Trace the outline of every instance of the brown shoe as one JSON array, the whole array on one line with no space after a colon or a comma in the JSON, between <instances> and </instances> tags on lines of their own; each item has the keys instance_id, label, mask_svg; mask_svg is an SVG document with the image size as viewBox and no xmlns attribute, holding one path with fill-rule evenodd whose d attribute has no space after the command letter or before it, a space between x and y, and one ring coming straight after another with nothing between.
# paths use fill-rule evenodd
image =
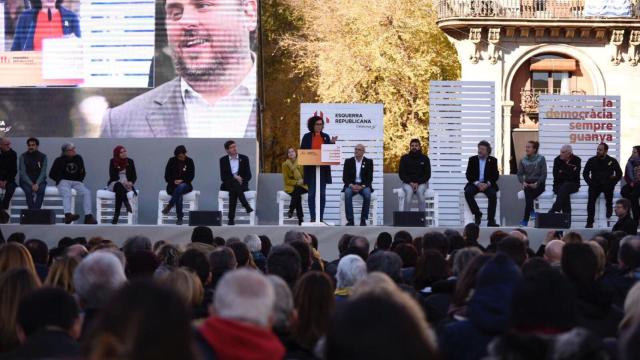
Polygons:
<instances>
[{"instance_id":1,"label":"brown shoe","mask_svg":"<svg viewBox=\"0 0 640 360\"><path fill-rule=\"evenodd\" d=\"M89 224L93 225L97 224L97 222L93 215L89 214L90 215L85 215L84 222L84 224Z\"/></svg>"},{"instance_id":2,"label":"brown shoe","mask_svg":"<svg viewBox=\"0 0 640 360\"><path fill-rule=\"evenodd\" d=\"M164 215L168 215L170 212L173 206L169 204L168 204L163 208L162 213Z\"/></svg>"},{"instance_id":3,"label":"brown shoe","mask_svg":"<svg viewBox=\"0 0 640 360\"><path fill-rule=\"evenodd\" d=\"M70 224L75 221L79 219L79 214L65 213L64 222L66 224Z\"/></svg>"}]
</instances>

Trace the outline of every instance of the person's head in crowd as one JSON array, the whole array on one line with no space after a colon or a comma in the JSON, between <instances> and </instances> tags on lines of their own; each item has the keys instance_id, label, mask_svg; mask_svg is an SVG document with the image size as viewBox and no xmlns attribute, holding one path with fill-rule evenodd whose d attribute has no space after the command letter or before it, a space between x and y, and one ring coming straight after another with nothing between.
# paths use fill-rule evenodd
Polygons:
<instances>
[{"instance_id":1,"label":"person's head in crowd","mask_svg":"<svg viewBox=\"0 0 640 360\"><path fill-rule=\"evenodd\" d=\"M435 250L440 252L445 259L447 257L449 249L449 241L443 233L435 231L431 231L424 234L422 238L422 251L423 255L427 250Z\"/></svg>"},{"instance_id":2,"label":"person's head in crowd","mask_svg":"<svg viewBox=\"0 0 640 360\"><path fill-rule=\"evenodd\" d=\"M261 251L265 258L268 257L272 247L272 244L270 238L266 235L260 235L259 238L261 242ZM317 248L317 242L315 247Z\"/></svg>"},{"instance_id":3,"label":"person's head in crowd","mask_svg":"<svg viewBox=\"0 0 640 360\"><path fill-rule=\"evenodd\" d=\"M618 263L620 268L628 271L633 270L640 268L640 236L636 235L627 235L620 241L620 245L618 251Z\"/></svg>"},{"instance_id":4,"label":"person's head in crowd","mask_svg":"<svg viewBox=\"0 0 640 360\"><path fill-rule=\"evenodd\" d=\"M343 257L347 252L348 246L349 248L349 243L351 239L354 235L350 234L343 234L338 241L338 247L339 257Z\"/></svg>"},{"instance_id":5,"label":"person's head in crowd","mask_svg":"<svg viewBox=\"0 0 640 360\"><path fill-rule=\"evenodd\" d=\"M181 256L179 261L179 265L187 268L194 272L198 277L202 287L206 286L211 282L210 264L208 259L206 255L200 251L193 249L189 249Z\"/></svg>"},{"instance_id":6,"label":"person's head in crowd","mask_svg":"<svg viewBox=\"0 0 640 360\"><path fill-rule=\"evenodd\" d=\"M217 236L213 238L214 245L219 246L225 246L226 242L225 239L219 236Z\"/></svg>"},{"instance_id":7,"label":"person's head in crowd","mask_svg":"<svg viewBox=\"0 0 640 360\"><path fill-rule=\"evenodd\" d=\"M284 244L289 244L296 241L305 241L305 237L303 232L300 231L290 230L285 233L284 240Z\"/></svg>"},{"instance_id":8,"label":"person's head in crowd","mask_svg":"<svg viewBox=\"0 0 640 360\"><path fill-rule=\"evenodd\" d=\"M478 225L474 223L470 223L464 226L463 235L467 246L468 246L479 243L478 242L480 231L480 229Z\"/></svg>"},{"instance_id":9,"label":"person's head in crowd","mask_svg":"<svg viewBox=\"0 0 640 360\"><path fill-rule=\"evenodd\" d=\"M510 235L514 235L515 232L519 233L523 236L522 240L526 243L528 244L529 242L528 233L525 229L519 228L515 228L510 234Z\"/></svg>"},{"instance_id":10,"label":"person's head in crowd","mask_svg":"<svg viewBox=\"0 0 640 360\"><path fill-rule=\"evenodd\" d=\"M182 254L176 245L170 244L164 244L154 252L158 259L160 265L167 266L179 266L180 258Z\"/></svg>"},{"instance_id":11,"label":"person's head in crowd","mask_svg":"<svg viewBox=\"0 0 640 360\"><path fill-rule=\"evenodd\" d=\"M460 277L461 275L475 257L482 254L481 250L476 247L471 247L458 250L455 254L453 261L452 274L453 276Z\"/></svg>"},{"instance_id":12,"label":"person's head in crowd","mask_svg":"<svg viewBox=\"0 0 640 360\"><path fill-rule=\"evenodd\" d=\"M572 283L579 287L590 287L596 280L598 272L598 262L597 257L589 245L582 243L571 243L564 246L561 263L563 272Z\"/></svg>"},{"instance_id":13,"label":"person's head in crowd","mask_svg":"<svg viewBox=\"0 0 640 360\"><path fill-rule=\"evenodd\" d=\"M405 268L415 267L417 263L418 257L418 253L416 249L413 244L401 243L392 251L399 255L402 261L402 267Z\"/></svg>"},{"instance_id":14,"label":"person's head in crowd","mask_svg":"<svg viewBox=\"0 0 640 360\"><path fill-rule=\"evenodd\" d=\"M84 353L86 359L103 359L107 358L116 359L180 359L191 360L196 358L192 343L192 331L190 323L190 313L184 301L176 291L167 287L148 280L137 280L124 286L114 294L96 320L84 343Z\"/></svg>"},{"instance_id":15,"label":"person's head in crowd","mask_svg":"<svg viewBox=\"0 0 640 360\"><path fill-rule=\"evenodd\" d=\"M207 244L198 242L194 243L192 242L185 245L185 251L191 249L199 251L207 255L216 248L214 245Z\"/></svg>"},{"instance_id":16,"label":"person's head in crowd","mask_svg":"<svg viewBox=\"0 0 640 360\"><path fill-rule=\"evenodd\" d=\"M227 246L234 243L241 242L240 238L235 236L231 236L233 237L229 237L226 241L226 246Z\"/></svg>"},{"instance_id":17,"label":"person's head in crowd","mask_svg":"<svg viewBox=\"0 0 640 360\"><path fill-rule=\"evenodd\" d=\"M523 276L527 276L535 274L551 269L553 269L549 263L542 258L538 257L531 257L533 258L528 258L526 262L522 265L521 269Z\"/></svg>"},{"instance_id":18,"label":"person's head in crowd","mask_svg":"<svg viewBox=\"0 0 640 360\"><path fill-rule=\"evenodd\" d=\"M509 236L509 234L501 230L497 230L490 235L490 245L497 246L497 245L500 241L508 236Z\"/></svg>"},{"instance_id":19,"label":"person's head in crowd","mask_svg":"<svg viewBox=\"0 0 640 360\"><path fill-rule=\"evenodd\" d=\"M324 357L328 359L339 360L427 359L437 359L438 355L435 336L425 319L419 306L410 296L400 291L395 291L384 294L374 293L365 293L343 304L337 308L331 319L326 340ZM371 321L373 315L376 321Z\"/></svg>"},{"instance_id":20,"label":"person's head in crowd","mask_svg":"<svg viewBox=\"0 0 640 360\"><path fill-rule=\"evenodd\" d=\"M0 275L12 269L19 268L26 268L32 275L38 284L40 281L36 271L34 263L30 253L24 245L15 242L13 243L7 243L0 246Z\"/></svg>"},{"instance_id":21,"label":"person's head in crowd","mask_svg":"<svg viewBox=\"0 0 640 360\"><path fill-rule=\"evenodd\" d=\"M86 309L99 309L109 302L110 296L123 285L127 280L124 272L124 268L117 256L112 253L105 251L98 251L90 254L80 262L73 272L73 284L81 306Z\"/></svg>"},{"instance_id":22,"label":"person's head in crowd","mask_svg":"<svg viewBox=\"0 0 640 360\"><path fill-rule=\"evenodd\" d=\"M211 229L211 228L204 226L198 226L194 228L194 229L191 236L191 242L198 242L207 244L212 245L214 245L213 240L213 233Z\"/></svg>"},{"instance_id":23,"label":"person's head in crowd","mask_svg":"<svg viewBox=\"0 0 640 360\"><path fill-rule=\"evenodd\" d=\"M465 241L463 237L457 230L451 229L445 229L443 233L447 238L449 245L448 253L450 254L451 253L455 251L464 247L465 245Z\"/></svg>"},{"instance_id":24,"label":"person's head in crowd","mask_svg":"<svg viewBox=\"0 0 640 360\"><path fill-rule=\"evenodd\" d=\"M10 234L8 238L7 239L7 243L11 243L13 242L21 244L25 244L24 243L26 239L26 235L24 233L20 232L15 232L11 234Z\"/></svg>"},{"instance_id":25,"label":"person's head in crowd","mask_svg":"<svg viewBox=\"0 0 640 360\"><path fill-rule=\"evenodd\" d=\"M64 250L64 256L66 257L70 257L76 259L77 262L79 262L89 253L85 246L80 244L75 244L68 247Z\"/></svg>"},{"instance_id":26,"label":"person's head in crowd","mask_svg":"<svg viewBox=\"0 0 640 360\"><path fill-rule=\"evenodd\" d=\"M133 254L138 251L152 251L152 245L151 241L148 237L137 235L138 236L133 236L126 239L122 247L122 250L127 258Z\"/></svg>"},{"instance_id":27,"label":"person's head in crowd","mask_svg":"<svg viewBox=\"0 0 640 360\"><path fill-rule=\"evenodd\" d=\"M626 216L630 213L629 212L631 208L631 204L630 200L625 198L620 198L622 199L618 199L615 203L614 209L615 213L618 218L622 218Z\"/></svg>"},{"instance_id":28,"label":"person's head in crowd","mask_svg":"<svg viewBox=\"0 0 640 360\"><path fill-rule=\"evenodd\" d=\"M514 289L512 303L510 307L509 326L512 330L521 333L546 334L556 334L565 332L577 325L576 299L569 282L560 272L548 268L530 275L525 275L520 283Z\"/></svg>"},{"instance_id":29,"label":"person's head in crowd","mask_svg":"<svg viewBox=\"0 0 640 360\"><path fill-rule=\"evenodd\" d=\"M101 236L95 236L88 239L86 247L87 248L90 253L96 246L97 246L101 244L108 239L105 239Z\"/></svg>"},{"instance_id":30,"label":"person's head in crowd","mask_svg":"<svg viewBox=\"0 0 640 360\"><path fill-rule=\"evenodd\" d=\"M551 264L560 264L562 257L563 249L565 245L565 242L561 240L552 240L545 246L544 255L544 259Z\"/></svg>"},{"instance_id":31,"label":"person's head in crowd","mask_svg":"<svg viewBox=\"0 0 640 360\"><path fill-rule=\"evenodd\" d=\"M606 232L604 236L608 236L610 247L610 251L608 261L612 264L618 264L619 254L619 250L621 245L622 239L628 236L625 231L616 231L614 232Z\"/></svg>"},{"instance_id":32,"label":"person's head in crowd","mask_svg":"<svg viewBox=\"0 0 640 360\"><path fill-rule=\"evenodd\" d=\"M224 275L217 286L212 305L211 311L213 316L218 318L240 322L263 328L268 328L271 326L273 310L275 301L275 295L273 287L267 277L255 270L245 268L231 271Z\"/></svg>"},{"instance_id":33,"label":"person's head in crowd","mask_svg":"<svg viewBox=\"0 0 640 360\"><path fill-rule=\"evenodd\" d=\"M151 277L160 264L157 258L154 253L149 250L141 250L135 252L129 256L127 256L127 261L125 269L126 274L128 279L132 279L140 277Z\"/></svg>"},{"instance_id":34,"label":"person's head in crowd","mask_svg":"<svg viewBox=\"0 0 640 360\"><path fill-rule=\"evenodd\" d=\"M494 255L488 254L481 254L472 259L468 266L463 270L462 274L458 277L452 300L452 305L457 308L461 308L465 306L476 285L476 278L479 271Z\"/></svg>"},{"instance_id":35,"label":"person's head in crowd","mask_svg":"<svg viewBox=\"0 0 640 360\"><path fill-rule=\"evenodd\" d=\"M240 241L236 242L231 242L226 245L234 252L237 263L237 267L248 267L253 269L257 269L251 255L249 249L245 243Z\"/></svg>"},{"instance_id":36,"label":"person's head in crowd","mask_svg":"<svg viewBox=\"0 0 640 360\"><path fill-rule=\"evenodd\" d=\"M49 255L48 251L48 247L44 241L37 239L28 239L24 245L27 249L31 255L34 263L35 264L47 265L48 263Z\"/></svg>"},{"instance_id":37,"label":"person's head in crowd","mask_svg":"<svg viewBox=\"0 0 640 360\"><path fill-rule=\"evenodd\" d=\"M168 242L164 240L160 240L155 242L152 244L152 251L156 254L157 254L159 249L165 245L169 244L168 243Z\"/></svg>"},{"instance_id":38,"label":"person's head in crowd","mask_svg":"<svg viewBox=\"0 0 640 360\"><path fill-rule=\"evenodd\" d=\"M189 268L183 267L172 268L162 273L155 275L154 279L160 283L170 288L174 289L190 308L199 305L203 301L204 293L204 288L199 276Z\"/></svg>"},{"instance_id":39,"label":"person's head in crowd","mask_svg":"<svg viewBox=\"0 0 640 360\"><path fill-rule=\"evenodd\" d=\"M295 241L288 244L295 249L298 253L300 258L300 263L301 275L307 272L311 269L312 261L312 251L310 246L304 241Z\"/></svg>"},{"instance_id":40,"label":"person's head in crowd","mask_svg":"<svg viewBox=\"0 0 640 360\"><path fill-rule=\"evenodd\" d=\"M566 244L581 243L583 242L582 236L578 233L573 231L571 231L564 234L561 240Z\"/></svg>"},{"instance_id":41,"label":"person's head in crowd","mask_svg":"<svg viewBox=\"0 0 640 360\"><path fill-rule=\"evenodd\" d=\"M631 288L627 294L624 303L624 317L619 326L620 330L622 331L626 330L632 326L634 322L640 322L640 282L636 282Z\"/></svg>"},{"instance_id":42,"label":"person's head in crowd","mask_svg":"<svg viewBox=\"0 0 640 360\"><path fill-rule=\"evenodd\" d=\"M369 254L370 246L369 242L367 238L362 236L353 236L349 241L348 247L346 253L347 254L351 254L360 256L365 262L367 259Z\"/></svg>"},{"instance_id":43,"label":"person's head in crowd","mask_svg":"<svg viewBox=\"0 0 640 360\"><path fill-rule=\"evenodd\" d=\"M399 290L398 284L392 280L389 276L381 272L370 272L354 286L351 292L351 297L356 298L370 293L383 294L392 293Z\"/></svg>"},{"instance_id":44,"label":"person's head in crowd","mask_svg":"<svg viewBox=\"0 0 640 360\"><path fill-rule=\"evenodd\" d=\"M609 255L610 247L608 239L598 234L598 235L592 237L590 240L598 244L603 250L607 259L609 258Z\"/></svg>"},{"instance_id":45,"label":"person's head in crowd","mask_svg":"<svg viewBox=\"0 0 640 360\"><path fill-rule=\"evenodd\" d=\"M414 288L419 291L421 291L431 286L437 282L442 280L446 280L449 276L449 270L447 261L440 251L432 249L424 250L416 266L413 282Z\"/></svg>"},{"instance_id":46,"label":"person's head in crowd","mask_svg":"<svg viewBox=\"0 0 640 360\"><path fill-rule=\"evenodd\" d=\"M294 295L294 305L298 312L298 320L294 328L293 334L295 339L299 344L308 349L313 349L319 339L326 334L329 321L329 317L335 305L335 301L332 281L327 274L320 272L312 271L303 275L299 280L295 288Z\"/></svg>"},{"instance_id":47,"label":"person's head in crowd","mask_svg":"<svg viewBox=\"0 0 640 360\"><path fill-rule=\"evenodd\" d=\"M246 236L245 236L243 240L243 241L247 246L248 248L251 253L256 253L261 251L261 242L259 237L255 234L250 234Z\"/></svg>"},{"instance_id":48,"label":"person's head in crowd","mask_svg":"<svg viewBox=\"0 0 640 360\"><path fill-rule=\"evenodd\" d=\"M393 240L391 234L387 232L382 232L378 234L374 248L374 249L379 250L390 250L391 246Z\"/></svg>"},{"instance_id":49,"label":"person's head in crowd","mask_svg":"<svg viewBox=\"0 0 640 360\"><path fill-rule=\"evenodd\" d=\"M394 235L391 247L392 250L401 243L412 243L413 239L412 235L407 231L403 230L397 231Z\"/></svg>"},{"instance_id":50,"label":"person's head in crowd","mask_svg":"<svg viewBox=\"0 0 640 360\"><path fill-rule=\"evenodd\" d=\"M301 273L301 261L299 253L291 245L285 244L273 246L267 259L266 266L266 270L267 274L277 276L283 279L292 290Z\"/></svg>"},{"instance_id":51,"label":"person's head in crowd","mask_svg":"<svg viewBox=\"0 0 640 360\"><path fill-rule=\"evenodd\" d=\"M592 251L596 254L598 266L597 277L601 277L604 273L606 265L606 258L605 253L601 246L596 243L597 242L591 241L584 242L591 247Z\"/></svg>"},{"instance_id":52,"label":"person's head in crowd","mask_svg":"<svg viewBox=\"0 0 640 360\"><path fill-rule=\"evenodd\" d=\"M402 267L403 263L401 258L397 253L388 251L382 251L372 254L367 260L366 265L366 269L369 273L374 272L380 272L389 276L395 283L402 283ZM402 244L395 249L396 250L402 246L409 246L409 244Z\"/></svg>"},{"instance_id":53,"label":"person's head in crowd","mask_svg":"<svg viewBox=\"0 0 640 360\"><path fill-rule=\"evenodd\" d=\"M517 266L521 267L527 259L527 255L526 246L524 242L519 238L512 236L507 236L498 243L496 248L497 252L506 254L512 259Z\"/></svg>"},{"instance_id":54,"label":"person's head in crowd","mask_svg":"<svg viewBox=\"0 0 640 360\"><path fill-rule=\"evenodd\" d=\"M44 285L58 287L66 291L70 294L75 294L75 289L73 283L73 274L79 263L74 257L64 257L58 259L53 263L45 280Z\"/></svg>"},{"instance_id":55,"label":"person's head in crowd","mask_svg":"<svg viewBox=\"0 0 640 360\"><path fill-rule=\"evenodd\" d=\"M18 308L19 304L23 297L38 288L40 285L37 279L26 268L19 267L0 273L0 353L11 350L17 347L19 343L16 330Z\"/></svg>"},{"instance_id":56,"label":"person's head in crowd","mask_svg":"<svg viewBox=\"0 0 640 360\"><path fill-rule=\"evenodd\" d=\"M367 264L358 255L345 255L339 262L336 275L337 285L337 289L348 289L352 287L367 274Z\"/></svg>"},{"instance_id":57,"label":"person's head in crowd","mask_svg":"<svg viewBox=\"0 0 640 360\"><path fill-rule=\"evenodd\" d=\"M622 333L619 340L619 344L618 355L620 360L632 360L640 358L640 322L636 319L627 330ZM640 148L638 151L640 152Z\"/></svg>"},{"instance_id":58,"label":"person's head in crowd","mask_svg":"<svg viewBox=\"0 0 640 360\"><path fill-rule=\"evenodd\" d=\"M311 247L315 250L317 251L318 249L318 238L315 234L309 233L307 235L309 238Z\"/></svg>"},{"instance_id":59,"label":"person's head in crowd","mask_svg":"<svg viewBox=\"0 0 640 360\"><path fill-rule=\"evenodd\" d=\"M268 275L267 278L271 284L274 290L275 299L273 312L272 329L278 336L286 336L290 335L292 325L295 323L297 317L297 313L294 307L292 291L286 282L281 277L274 275Z\"/></svg>"},{"instance_id":60,"label":"person's head in crowd","mask_svg":"<svg viewBox=\"0 0 640 360\"><path fill-rule=\"evenodd\" d=\"M220 280L224 274L237 268L238 265L235 256L235 254L229 247L223 246L217 248L209 254L209 261L211 272L211 287L215 288Z\"/></svg>"},{"instance_id":61,"label":"person's head in crowd","mask_svg":"<svg viewBox=\"0 0 640 360\"><path fill-rule=\"evenodd\" d=\"M67 292L62 289L54 287L45 287L36 289L22 298L17 312L18 336L24 345L28 338L42 331L52 331L63 332L74 340L79 338L81 334L81 325L82 323L79 312L79 308L74 298Z\"/></svg>"}]
</instances>

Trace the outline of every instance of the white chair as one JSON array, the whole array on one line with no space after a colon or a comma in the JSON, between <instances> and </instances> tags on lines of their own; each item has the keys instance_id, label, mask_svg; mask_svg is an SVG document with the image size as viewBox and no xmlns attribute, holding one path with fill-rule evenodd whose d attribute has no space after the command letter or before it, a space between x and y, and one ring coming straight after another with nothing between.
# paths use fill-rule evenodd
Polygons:
<instances>
[{"instance_id":1,"label":"white chair","mask_svg":"<svg viewBox=\"0 0 640 360\"><path fill-rule=\"evenodd\" d=\"M378 202L376 192L371 193L370 206L369 217L367 220L367 225L378 225ZM363 201L362 196L354 195L352 199L353 200L354 220L354 224L360 224L361 212ZM340 211L341 225L346 225L347 221L346 214L345 200L345 196L344 192L340 192Z\"/></svg>"},{"instance_id":2,"label":"white chair","mask_svg":"<svg viewBox=\"0 0 640 360\"><path fill-rule=\"evenodd\" d=\"M433 227L437 227L439 222L438 217L438 195L435 191L431 189L427 189L425 196L426 226ZM405 194L402 188L393 189L393 193L397 195L398 199L398 211L419 211L418 203L418 199L414 196L412 200L412 204L410 209L404 210L405 200Z\"/></svg>"},{"instance_id":3,"label":"white chair","mask_svg":"<svg viewBox=\"0 0 640 360\"><path fill-rule=\"evenodd\" d=\"M238 202L236 210L236 216L234 220L236 224L241 224L256 225L256 217L255 213L256 205L256 191L245 191L244 194L249 204L254 210L254 211L247 215L239 201ZM226 191L218 191L218 209L221 213L224 224L224 219L228 219L229 203L229 193Z\"/></svg>"},{"instance_id":4,"label":"white chair","mask_svg":"<svg viewBox=\"0 0 640 360\"><path fill-rule=\"evenodd\" d=\"M64 210L61 196L56 186L46 186L44 200L41 209L47 209L54 210L57 222L64 222ZM18 186L16 189L8 210L7 211L10 215L11 222L19 223L21 210L28 208L24 191ZM75 201L77 193L72 189L71 213L75 213ZM0 193L4 194L4 189Z\"/></svg>"},{"instance_id":5,"label":"white chair","mask_svg":"<svg viewBox=\"0 0 640 360\"><path fill-rule=\"evenodd\" d=\"M298 220L295 214L291 219L287 218L289 205L291 200L291 198L289 194L281 190L276 192L276 199L278 206L278 223L280 226L287 225L298 225ZM305 219L309 220L308 205L308 194L302 194L302 202L303 212Z\"/></svg>"},{"instance_id":6,"label":"white chair","mask_svg":"<svg viewBox=\"0 0 640 360\"><path fill-rule=\"evenodd\" d=\"M472 214L466 201L465 194L464 190L461 190L459 200L460 198L460 210L461 212L460 217L462 221L461 226L469 223L474 222L474 215ZM488 199L484 194L479 192L476 196L476 201L478 204L478 206L483 215L482 220L484 222L488 221L488 213L487 209L488 205ZM500 206L500 201L501 197L500 194L500 190L496 194L496 211L495 220L502 225L501 221Z\"/></svg>"},{"instance_id":7,"label":"white chair","mask_svg":"<svg viewBox=\"0 0 640 360\"><path fill-rule=\"evenodd\" d=\"M111 223L115 209L115 192L104 189L96 191L96 219L99 224L106 223ZM137 224L138 218L138 200L139 192L137 189L138 195L137 197L133 191L127 192L127 197L133 211L132 213L128 213L124 207L121 210L121 215L127 214L124 216L120 216L119 223L133 224Z\"/></svg>"},{"instance_id":8,"label":"white chair","mask_svg":"<svg viewBox=\"0 0 640 360\"><path fill-rule=\"evenodd\" d=\"M175 224L177 218L175 212L175 206L168 215L164 215L161 210L167 205L171 198L171 197L165 190L159 191L158 200L158 206L157 223L158 225L167 224ZM185 224L188 224L189 212L191 211L198 210L198 200L201 192L197 190L193 190L183 196L183 208L184 218Z\"/></svg>"}]
</instances>

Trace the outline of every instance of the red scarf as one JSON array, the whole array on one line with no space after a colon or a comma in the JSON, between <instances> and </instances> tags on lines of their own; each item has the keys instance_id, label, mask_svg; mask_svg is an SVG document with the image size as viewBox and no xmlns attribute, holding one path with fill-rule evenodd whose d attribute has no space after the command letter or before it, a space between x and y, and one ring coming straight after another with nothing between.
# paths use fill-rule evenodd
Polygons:
<instances>
[{"instance_id":1,"label":"red scarf","mask_svg":"<svg viewBox=\"0 0 640 360\"><path fill-rule=\"evenodd\" d=\"M285 348L279 340L271 331L258 327L236 321L224 319L217 317L209 317L199 330L201 334L206 341L213 349L218 359L223 360L279 360L283 358L285 354Z\"/></svg>"},{"instance_id":2,"label":"red scarf","mask_svg":"<svg viewBox=\"0 0 640 360\"><path fill-rule=\"evenodd\" d=\"M112 162L115 168L119 171L125 170L127 168L128 164L128 158L121 158L120 155L121 150L126 149L121 145L117 145L113 150L113 157Z\"/></svg>"}]
</instances>

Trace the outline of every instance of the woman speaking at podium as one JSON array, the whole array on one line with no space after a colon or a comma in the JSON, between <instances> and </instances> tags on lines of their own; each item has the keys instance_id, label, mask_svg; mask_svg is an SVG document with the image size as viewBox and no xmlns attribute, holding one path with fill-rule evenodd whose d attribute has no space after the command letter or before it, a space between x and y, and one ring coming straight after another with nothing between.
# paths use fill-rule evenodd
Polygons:
<instances>
[{"instance_id":1,"label":"woman speaking at podium","mask_svg":"<svg viewBox=\"0 0 640 360\"><path fill-rule=\"evenodd\" d=\"M43 40L51 38L60 38L74 35L79 39L81 35L78 16L70 10L61 6L62 0L30 0L32 9L25 9L20 16L16 28L11 51L41 51Z\"/></svg>"},{"instance_id":2,"label":"woman speaking at podium","mask_svg":"<svg viewBox=\"0 0 640 360\"><path fill-rule=\"evenodd\" d=\"M313 116L308 119L307 125L309 132L304 135L301 141L300 149L315 149L320 150L322 144L333 144L337 140L337 136L331 137L322 131L324 127L324 119L319 116ZM305 182L308 186L308 200L311 222L315 222L316 216L315 206L316 188L316 177L315 166L304 166L304 178ZM332 184L331 171L330 166L320 166L320 221L323 221L325 205L326 184Z\"/></svg>"}]
</instances>

